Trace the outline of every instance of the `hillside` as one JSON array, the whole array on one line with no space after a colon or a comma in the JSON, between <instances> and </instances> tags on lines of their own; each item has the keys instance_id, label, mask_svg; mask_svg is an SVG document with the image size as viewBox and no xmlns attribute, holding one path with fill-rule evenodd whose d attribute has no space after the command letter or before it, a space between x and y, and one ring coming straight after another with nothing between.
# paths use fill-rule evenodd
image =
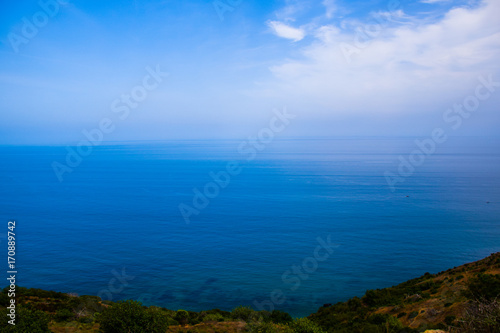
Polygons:
<instances>
[{"instance_id":1,"label":"hillside","mask_svg":"<svg viewBox=\"0 0 500 333\"><path fill-rule=\"evenodd\" d=\"M331 332L338 332L342 331L351 332L355 328L357 320L366 322L370 319L375 322L384 321L384 318L396 318L403 326L421 331L425 329L437 328L447 330L452 330L459 327L464 319L466 312L475 300L480 300L486 303L495 299L500 293L500 253L496 253L484 259L457 267L435 274L426 274L393 287L377 290L368 290L362 298L353 298L346 302L330 305L325 305L308 318L320 324ZM500 317L496 319L500 326ZM500 332L496 330L490 332Z\"/></svg>"},{"instance_id":2,"label":"hillside","mask_svg":"<svg viewBox=\"0 0 500 333\"><path fill-rule=\"evenodd\" d=\"M16 314L16 326L8 325L5 319L0 323L0 332L149 332L297 332L308 333L335 332L384 332L407 333L438 329L447 332L500 332L500 307L496 299L500 292L500 253L496 253L484 259L435 274L426 274L393 287L375 290L368 290L364 296L335 304L326 304L308 317L294 320L286 313L279 311L255 311L247 307L238 307L230 312L217 309L198 312L180 310L176 311L158 307L145 307L136 301L115 302L103 301L97 296L78 296L57 292L17 287ZM10 301L7 286L0 294L0 303L6 312Z\"/></svg>"}]
</instances>

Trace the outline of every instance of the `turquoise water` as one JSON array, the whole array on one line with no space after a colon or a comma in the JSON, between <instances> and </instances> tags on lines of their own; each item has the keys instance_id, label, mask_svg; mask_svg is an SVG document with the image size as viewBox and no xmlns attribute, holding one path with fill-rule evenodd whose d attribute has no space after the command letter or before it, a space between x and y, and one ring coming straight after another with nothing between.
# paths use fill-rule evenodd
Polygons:
<instances>
[{"instance_id":1,"label":"turquoise water","mask_svg":"<svg viewBox=\"0 0 500 333\"><path fill-rule=\"evenodd\" d=\"M391 192L384 176L385 171L397 172L399 156L407 156L415 149L414 138L346 138L342 139L283 140L270 143L251 160L238 151L239 141L190 141L140 144L134 143L97 147L59 181L51 166L54 161L64 163L67 152L64 146L44 147L0 146L3 161L0 166L1 186L0 214L5 226L0 232L4 245L8 219L17 220L17 243L18 285L94 295L113 300L132 298L172 309L200 310L214 308L229 310L239 305L281 309L297 316L308 315L325 303L332 303L362 294L368 289L386 287L429 272L433 273L484 257L500 249L500 155L497 148L499 141L473 138L451 138ZM186 222L178 208L182 203L193 207L194 188L202 189L212 181L210 174L227 170L228 161L236 161L242 172L232 175L224 188ZM319 247L318 238L331 244L328 250Z\"/></svg>"}]
</instances>

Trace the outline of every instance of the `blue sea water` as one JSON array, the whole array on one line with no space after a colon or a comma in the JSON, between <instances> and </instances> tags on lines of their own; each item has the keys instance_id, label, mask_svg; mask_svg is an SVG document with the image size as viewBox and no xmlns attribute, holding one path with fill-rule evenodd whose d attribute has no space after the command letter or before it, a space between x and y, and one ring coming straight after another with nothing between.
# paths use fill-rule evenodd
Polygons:
<instances>
[{"instance_id":1,"label":"blue sea water","mask_svg":"<svg viewBox=\"0 0 500 333\"><path fill-rule=\"evenodd\" d=\"M4 225L0 233L6 251L7 220L16 219L18 285L81 294L100 295L104 300L139 299L145 304L196 311L217 308L229 310L239 305L274 307L300 317L314 312L322 305L362 295L368 289L387 287L428 272L435 273L500 251L500 159L498 139L454 137L443 144L391 192L384 176L385 171L397 173L400 155L406 158L416 147L413 138L347 138L292 140L277 140L269 144L252 159L238 151L239 141L189 141L133 143L98 146L59 182L51 166L54 161L64 163L67 151L64 146L2 146L0 215ZM242 172L231 177L229 184L186 224L179 210L179 204L193 205L194 188L202 190L211 180L209 173L225 171L229 161L238 161ZM319 238L334 243L333 252L320 251L323 261L313 259Z\"/></svg>"}]
</instances>

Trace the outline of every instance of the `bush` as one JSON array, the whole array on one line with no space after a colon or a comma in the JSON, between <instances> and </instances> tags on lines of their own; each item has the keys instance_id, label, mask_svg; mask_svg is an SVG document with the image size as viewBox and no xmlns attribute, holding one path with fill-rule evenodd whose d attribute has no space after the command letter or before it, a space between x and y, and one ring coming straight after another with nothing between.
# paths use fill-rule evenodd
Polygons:
<instances>
[{"instance_id":1,"label":"bush","mask_svg":"<svg viewBox=\"0 0 500 333\"><path fill-rule=\"evenodd\" d=\"M56 299L65 300L69 298L68 294L52 291L48 291L36 288L31 288L17 287L17 296L30 296L42 298L51 298ZM7 287L3 289L5 292L8 287Z\"/></svg>"},{"instance_id":2,"label":"bush","mask_svg":"<svg viewBox=\"0 0 500 333\"><path fill-rule=\"evenodd\" d=\"M4 292L0 293L0 306L4 306L7 307L10 303L10 298L9 298L7 293L2 293Z\"/></svg>"},{"instance_id":3,"label":"bush","mask_svg":"<svg viewBox=\"0 0 500 333\"><path fill-rule=\"evenodd\" d=\"M293 318L288 313L277 310L273 310L271 313L270 317L269 317L272 322L279 324L285 324L289 323L293 321Z\"/></svg>"},{"instance_id":4,"label":"bush","mask_svg":"<svg viewBox=\"0 0 500 333\"><path fill-rule=\"evenodd\" d=\"M293 330L293 332L298 333L325 333L317 324L306 318L301 318L294 321L289 325Z\"/></svg>"},{"instance_id":5,"label":"bush","mask_svg":"<svg viewBox=\"0 0 500 333\"><path fill-rule=\"evenodd\" d=\"M16 315L15 326L8 323L6 314L8 313L6 308L3 312L4 314L2 319L0 322L0 331L3 332L40 333L49 333L51 332L48 327L50 320L48 315L42 311L37 310L33 310L26 308L18 307L16 310Z\"/></svg>"},{"instance_id":6,"label":"bush","mask_svg":"<svg viewBox=\"0 0 500 333\"><path fill-rule=\"evenodd\" d=\"M75 314L71 311L68 309L61 309L63 310L58 310L54 316L54 320L57 322L63 322L70 321L75 318Z\"/></svg>"},{"instance_id":7,"label":"bush","mask_svg":"<svg viewBox=\"0 0 500 333\"><path fill-rule=\"evenodd\" d=\"M203 318L203 322L220 322L224 321L224 317L220 314L219 313L215 313L213 314L208 314Z\"/></svg>"},{"instance_id":8,"label":"bush","mask_svg":"<svg viewBox=\"0 0 500 333\"><path fill-rule=\"evenodd\" d=\"M387 305L394 303L394 299L390 293L388 289L378 289L376 290L368 290L362 299L364 303L371 307Z\"/></svg>"},{"instance_id":9,"label":"bush","mask_svg":"<svg viewBox=\"0 0 500 333\"><path fill-rule=\"evenodd\" d=\"M101 299L96 296L92 296L82 295L84 296L76 297L72 298L68 303L70 308L75 312L76 312L78 317L84 316L91 315L97 312L102 312L105 308L101 303ZM110 303L111 306L115 303Z\"/></svg>"},{"instance_id":10,"label":"bush","mask_svg":"<svg viewBox=\"0 0 500 333\"><path fill-rule=\"evenodd\" d=\"M140 302L128 300L130 301L121 301L106 309L99 315L100 328L100 332L109 333L133 332L136 333L164 333L168 327L168 318L162 311L156 308L146 309Z\"/></svg>"},{"instance_id":11,"label":"bush","mask_svg":"<svg viewBox=\"0 0 500 333\"><path fill-rule=\"evenodd\" d=\"M239 306L231 311L231 318L234 319L239 319L244 321L248 321L249 320L251 315L255 312L252 308L248 307Z\"/></svg>"},{"instance_id":12,"label":"bush","mask_svg":"<svg viewBox=\"0 0 500 333\"><path fill-rule=\"evenodd\" d=\"M388 316L383 314L373 314L375 315L371 315L368 319L368 323L369 322L376 325L381 325L386 323Z\"/></svg>"},{"instance_id":13,"label":"bush","mask_svg":"<svg viewBox=\"0 0 500 333\"><path fill-rule=\"evenodd\" d=\"M390 329L390 331L394 331L397 332L404 327L400 321L396 318L390 315L384 314L376 314L370 316L367 321L368 323L373 324L379 327L384 327Z\"/></svg>"},{"instance_id":14,"label":"bush","mask_svg":"<svg viewBox=\"0 0 500 333\"><path fill-rule=\"evenodd\" d=\"M94 322L94 318L91 316L86 316L84 317L80 317L78 320L78 322L82 323L89 324Z\"/></svg>"},{"instance_id":15,"label":"bush","mask_svg":"<svg viewBox=\"0 0 500 333\"><path fill-rule=\"evenodd\" d=\"M386 321L384 326L391 332L399 332L404 329L404 325L396 318L392 316L389 316Z\"/></svg>"},{"instance_id":16,"label":"bush","mask_svg":"<svg viewBox=\"0 0 500 333\"><path fill-rule=\"evenodd\" d=\"M500 274L491 275L493 274L479 274L469 282L467 290L464 295L470 299L481 299L492 300L500 296Z\"/></svg>"},{"instance_id":17,"label":"bush","mask_svg":"<svg viewBox=\"0 0 500 333\"><path fill-rule=\"evenodd\" d=\"M188 324L189 320L190 317L188 312L185 310L178 310L174 318L179 324L184 325Z\"/></svg>"}]
</instances>

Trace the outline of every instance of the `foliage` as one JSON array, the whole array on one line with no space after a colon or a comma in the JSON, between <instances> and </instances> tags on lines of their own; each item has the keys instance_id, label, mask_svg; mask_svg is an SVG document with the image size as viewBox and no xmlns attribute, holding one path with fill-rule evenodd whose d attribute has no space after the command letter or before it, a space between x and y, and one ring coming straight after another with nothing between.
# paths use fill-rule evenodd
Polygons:
<instances>
[{"instance_id":1,"label":"foliage","mask_svg":"<svg viewBox=\"0 0 500 333\"><path fill-rule=\"evenodd\" d=\"M69 321L75 318L75 314L71 311L68 309L60 309L62 310L58 310L54 316L54 320L58 322L64 322Z\"/></svg>"},{"instance_id":2,"label":"foliage","mask_svg":"<svg viewBox=\"0 0 500 333\"><path fill-rule=\"evenodd\" d=\"M203 318L203 322L219 322L224 321L224 317L220 314L219 313L215 313L213 314L208 314Z\"/></svg>"},{"instance_id":3,"label":"foliage","mask_svg":"<svg viewBox=\"0 0 500 333\"><path fill-rule=\"evenodd\" d=\"M6 292L2 292L1 294L0 292L0 306L5 307L7 307L10 303L10 298Z\"/></svg>"},{"instance_id":4,"label":"foliage","mask_svg":"<svg viewBox=\"0 0 500 333\"><path fill-rule=\"evenodd\" d=\"M248 321L252 315L255 316L254 313L255 312L252 308L248 307L240 306L231 311L231 318L233 319L237 319L245 321Z\"/></svg>"},{"instance_id":5,"label":"foliage","mask_svg":"<svg viewBox=\"0 0 500 333\"><path fill-rule=\"evenodd\" d=\"M181 310L174 311L156 307L143 307L141 303L132 301L120 302L103 301L97 296L76 296L33 288L16 287L17 314L15 327L6 324L6 320L0 324L0 332L48 332L49 317L53 319L50 328L76 328L91 332L95 322L100 323L100 332L154 332L166 332L169 325L176 325L168 332L198 332L209 333L227 331L235 332L284 333L304 332L321 333L411 333L429 329L454 330L461 333L472 332L485 333L500 332L498 297L500 293L500 274L484 274L494 267L500 267L500 255L496 254L479 262L448 270L435 275L427 273L423 276L389 288L370 290L361 298L355 297L345 302L326 304L309 317L293 320L289 314L281 311L256 311L249 307L240 306L229 312L216 309L198 312ZM0 291L0 304L5 307L11 299L7 296L8 287ZM406 323L422 324L417 330L405 327L399 319ZM431 307L425 300L431 297L440 301ZM436 316L432 311L439 312L441 316ZM462 296L456 293L464 289ZM459 314L468 305L465 313ZM413 321L418 315L421 320Z\"/></svg>"},{"instance_id":6,"label":"foliage","mask_svg":"<svg viewBox=\"0 0 500 333\"><path fill-rule=\"evenodd\" d=\"M6 314L8 314L8 309L4 309L2 319L0 322L0 331L3 332L38 333L42 333L51 332L48 327L49 321L50 321L49 317L44 311L34 310L22 307L18 307L16 310L15 326L8 323Z\"/></svg>"},{"instance_id":7,"label":"foliage","mask_svg":"<svg viewBox=\"0 0 500 333\"><path fill-rule=\"evenodd\" d=\"M467 291L465 291L464 295L470 299L484 298L487 300L492 300L500 296L500 274L484 274L480 273L474 278L469 282Z\"/></svg>"},{"instance_id":8,"label":"foliage","mask_svg":"<svg viewBox=\"0 0 500 333\"><path fill-rule=\"evenodd\" d=\"M387 314L369 314L371 313L368 307L363 305L359 298L355 298L343 303L338 303L332 306L324 306L316 313L308 317L308 318L322 327L322 329L328 332L343 333L356 333L360 332L381 333L394 332L392 333L409 332L414 332L414 330L406 327L395 317Z\"/></svg>"},{"instance_id":9,"label":"foliage","mask_svg":"<svg viewBox=\"0 0 500 333\"><path fill-rule=\"evenodd\" d=\"M372 290L368 290L361 300L367 305L371 307L377 307L391 305L396 305L402 303L404 299L408 302L416 301L422 299L429 298L433 294L437 292L440 284L431 280L424 281L429 277L425 275L422 277L405 282L399 285L388 288Z\"/></svg>"},{"instance_id":10,"label":"foliage","mask_svg":"<svg viewBox=\"0 0 500 333\"><path fill-rule=\"evenodd\" d=\"M289 323L293 321L293 318L288 313L277 310L273 310L270 315L269 317L269 321L279 324L285 324Z\"/></svg>"},{"instance_id":11,"label":"foliage","mask_svg":"<svg viewBox=\"0 0 500 333\"><path fill-rule=\"evenodd\" d=\"M188 312L185 310L181 310L183 309L176 311L175 319L179 324L184 325L188 324L189 320L190 317Z\"/></svg>"},{"instance_id":12,"label":"foliage","mask_svg":"<svg viewBox=\"0 0 500 333\"><path fill-rule=\"evenodd\" d=\"M293 330L293 332L298 333L324 333L326 332L321 329L322 328L312 321L306 318L300 318L295 320L289 325Z\"/></svg>"},{"instance_id":13,"label":"foliage","mask_svg":"<svg viewBox=\"0 0 500 333\"><path fill-rule=\"evenodd\" d=\"M168 327L168 319L165 313L161 310L157 308L144 308L140 302L128 300L130 301L121 301L106 309L99 315L100 331L106 333L119 333L123 332L146 333L164 333Z\"/></svg>"},{"instance_id":14,"label":"foliage","mask_svg":"<svg viewBox=\"0 0 500 333\"><path fill-rule=\"evenodd\" d=\"M16 296L18 297L22 296L27 297L32 296L30 297L49 298L65 300L69 298L68 294L59 292L52 291L48 291L36 288L28 288L16 286ZM8 286L3 289L2 293L7 293L7 292L9 288Z\"/></svg>"}]
</instances>

